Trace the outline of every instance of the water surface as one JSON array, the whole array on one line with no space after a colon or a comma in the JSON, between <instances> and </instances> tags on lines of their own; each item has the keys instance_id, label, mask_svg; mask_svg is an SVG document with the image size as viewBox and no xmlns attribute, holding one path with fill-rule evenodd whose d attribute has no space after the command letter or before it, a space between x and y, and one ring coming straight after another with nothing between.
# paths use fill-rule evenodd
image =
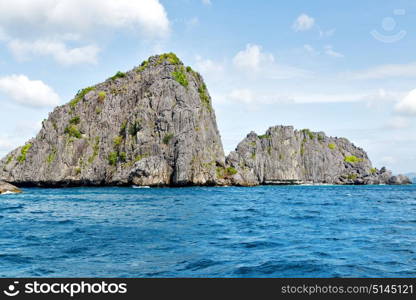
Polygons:
<instances>
[{"instance_id":1,"label":"water surface","mask_svg":"<svg viewBox=\"0 0 416 300\"><path fill-rule=\"evenodd\" d=\"M161 189L106 188L25 189L23 195L0 195L0 276L7 277L256 277L416 277L416 185L408 186L269 186L250 188L169 188Z\"/></svg>"}]
</instances>

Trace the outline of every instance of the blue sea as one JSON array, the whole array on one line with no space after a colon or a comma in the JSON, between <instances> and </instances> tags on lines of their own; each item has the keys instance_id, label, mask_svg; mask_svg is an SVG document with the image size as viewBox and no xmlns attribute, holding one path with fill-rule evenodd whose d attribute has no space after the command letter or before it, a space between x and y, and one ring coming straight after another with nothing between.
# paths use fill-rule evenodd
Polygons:
<instances>
[{"instance_id":1,"label":"blue sea","mask_svg":"<svg viewBox=\"0 0 416 300\"><path fill-rule=\"evenodd\" d=\"M416 277L416 185L406 186L266 186L250 188L228 187L159 188L155 189L109 188L26 189L22 195L0 195L0 276L5 277Z\"/></svg>"}]
</instances>

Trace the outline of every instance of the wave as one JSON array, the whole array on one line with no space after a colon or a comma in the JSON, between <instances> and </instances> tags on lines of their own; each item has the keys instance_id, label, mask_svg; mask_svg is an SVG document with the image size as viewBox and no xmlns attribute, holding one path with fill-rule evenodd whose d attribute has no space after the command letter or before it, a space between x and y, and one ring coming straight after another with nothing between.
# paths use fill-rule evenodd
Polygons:
<instances>
[{"instance_id":1,"label":"wave","mask_svg":"<svg viewBox=\"0 0 416 300\"><path fill-rule=\"evenodd\" d=\"M5 191L7 192L0 193L0 195L7 195L18 194L18 193L10 191Z\"/></svg>"},{"instance_id":2,"label":"wave","mask_svg":"<svg viewBox=\"0 0 416 300\"><path fill-rule=\"evenodd\" d=\"M133 185L132 188L137 189L147 189L151 187L149 186L139 186Z\"/></svg>"}]
</instances>

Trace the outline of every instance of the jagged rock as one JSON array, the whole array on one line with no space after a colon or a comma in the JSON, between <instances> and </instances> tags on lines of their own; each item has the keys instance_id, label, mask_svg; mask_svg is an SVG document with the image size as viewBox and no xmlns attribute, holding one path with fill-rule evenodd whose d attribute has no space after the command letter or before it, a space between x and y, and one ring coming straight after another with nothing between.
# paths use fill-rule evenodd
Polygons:
<instances>
[{"instance_id":1,"label":"jagged rock","mask_svg":"<svg viewBox=\"0 0 416 300\"><path fill-rule=\"evenodd\" d=\"M15 186L12 185L8 183L1 181L0 182L0 194L11 193L21 193L22 191Z\"/></svg>"},{"instance_id":2,"label":"jagged rock","mask_svg":"<svg viewBox=\"0 0 416 300\"><path fill-rule=\"evenodd\" d=\"M57 107L42 124L42 129L34 139L13 151L0 161L0 179L21 186L135 185L158 186L206 185L231 185L252 186L262 184L293 184L316 183L341 184L405 184L410 182L406 176L394 176L384 168L380 170L373 168L365 152L345 139L328 137L322 132L314 133L307 130L298 131L289 126L273 126L261 137L252 131L227 158L226 162L215 115L207 89L201 76L190 68L185 66L173 53L151 57L140 66L126 73L119 73L104 82L80 91L72 101L65 105Z\"/></svg>"},{"instance_id":3,"label":"jagged rock","mask_svg":"<svg viewBox=\"0 0 416 300\"><path fill-rule=\"evenodd\" d=\"M397 175L399 176L393 176L389 179L388 184L393 185L397 185L412 184L412 182L407 176L401 175Z\"/></svg>"},{"instance_id":4,"label":"jagged rock","mask_svg":"<svg viewBox=\"0 0 416 300\"><path fill-rule=\"evenodd\" d=\"M322 132L312 132L306 129L302 130L296 130L291 126L276 126L268 129L266 134L260 136L253 132L249 133L245 139L238 145L235 151L230 153L226 160L228 166L236 170L235 174L227 177L231 184L246 186L262 184L351 184L359 185L372 184L406 184L410 182L408 178L402 175L395 177L384 168L380 170L373 168L371 162L363 149L357 147L346 139L329 137Z\"/></svg>"},{"instance_id":5,"label":"jagged rock","mask_svg":"<svg viewBox=\"0 0 416 300\"><path fill-rule=\"evenodd\" d=\"M225 158L214 111L211 105L211 99L201 76L190 68L185 66L173 53L151 57L140 66L126 73L119 73L104 82L80 91L70 103L56 108L43 123L42 128L38 135L24 146L13 151L0 162L0 178L17 185L42 186L100 185L126 185L131 184L155 186L174 185L214 185L217 181L216 167L225 165Z\"/></svg>"}]
</instances>

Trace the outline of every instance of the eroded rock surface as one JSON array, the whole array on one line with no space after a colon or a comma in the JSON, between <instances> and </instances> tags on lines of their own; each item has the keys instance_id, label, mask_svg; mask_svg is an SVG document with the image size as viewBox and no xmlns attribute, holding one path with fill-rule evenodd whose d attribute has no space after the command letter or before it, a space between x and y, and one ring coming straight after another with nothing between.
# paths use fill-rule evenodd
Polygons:
<instances>
[{"instance_id":1,"label":"eroded rock surface","mask_svg":"<svg viewBox=\"0 0 416 300\"><path fill-rule=\"evenodd\" d=\"M379 170L373 167L365 151L343 138L328 137L322 132L312 132L308 130L295 130L290 126L272 126L263 136L251 132L225 160L224 153L210 96L201 76L191 68L186 67L173 53L151 57L136 68L126 73L119 72L104 82L82 90L67 104L56 108L42 124L42 129L35 138L13 151L0 161L0 179L21 186L52 186L116 185L169 186L202 185L233 185L250 186L262 184L299 184L316 183L339 184L407 184L411 181L405 175L393 176L391 172L383 168Z\"/></svg>"},{"instance_id":2,"label":"eroded rock surface","mask_svg":"<svg viewBox=\"0 0 416 300\"><path fill-rule=\"evenodd\" d=\"M43 123L42 128L38 135L23 146L13 151L0 162L0 178L9 182L20 185L49 186L92 185L126 185L130 184L156 186L173 185L212 185L216 183L216 166L224 166L224 153L216 122L216 117L211 105L211 99L201 76L190 68L185 66L173 53L151 57L140 66L126 73L119 73L102 83L83 90L68 104L57 107Z\"/></svg>"},{"instance_id":3,"label":"eroded rock surface","mask_svg":"<svg viewBox=\"0 0 416 300\"><path fill-rule=\"evenodd\" d=\"M229 170L225 177L233 184L238 185L279 184L316 184L320 183L327 184L404 184L411 183L409 179L404 175L394 176L384 168L380 170L374 168L365 151L344 138L327 137L324 132L312 132L306 129L302 130L296 130L291 126L276 126L268 129L264 135L258 135L252 131L238 146L235 151L230 153L226 160Z\"/></svg>"}]
</instances>

